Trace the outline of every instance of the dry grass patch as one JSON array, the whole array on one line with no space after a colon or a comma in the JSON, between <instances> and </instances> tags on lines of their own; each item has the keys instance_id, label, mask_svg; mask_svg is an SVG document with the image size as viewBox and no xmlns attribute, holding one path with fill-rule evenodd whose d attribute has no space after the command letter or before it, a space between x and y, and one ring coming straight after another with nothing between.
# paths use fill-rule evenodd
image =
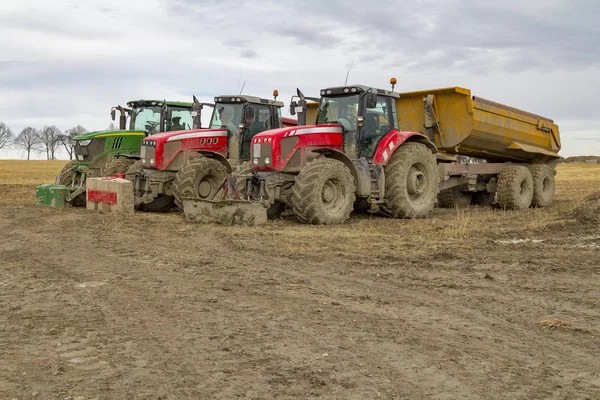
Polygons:
<instances>
[{"instance_id":1,"label":"dry grass patch","mask_svg":"<svg viewBox=\"0 0 600 400\"><path fill-rule=\"evenodd\" d=\"M68 161L62 160L0 160L0 206L31 205L35 204L35 187L44 183L53 183L56 177Z\"/></svg>"}]
</instances>

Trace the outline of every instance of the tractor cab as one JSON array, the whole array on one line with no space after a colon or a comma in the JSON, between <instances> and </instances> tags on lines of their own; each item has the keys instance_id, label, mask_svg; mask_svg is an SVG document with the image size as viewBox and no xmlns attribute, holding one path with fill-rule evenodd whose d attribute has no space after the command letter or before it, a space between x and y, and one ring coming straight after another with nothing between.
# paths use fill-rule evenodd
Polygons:
<instances>
[{"instance_id":1,"label":"tractor cab","mask_svg":"<svg viewBox=\"0 0 600 400\"><path fill-rule=\"evenodd\" d=\"M145 131L147 136L160 132L164 132L180 130L190 130L194 125L194 120L192 114L192 108L188 102L167 102L151 100L138 100L128 102L130 119L130 125L129 130L136 131Z\"/></svg>"},{"instance_id":2,"label":"tractor cab","mask_svg":"<svg viewBox=\"0 0 600 400\"><path fill-rule=\"evenodd\" d=\"M344 153L348 155L350 159L357 159L361 157L372 159L380 139L393 129L400 129L394 100L400 97L396 92L359 85L336 87L321 90L321 98L317 118L317 125L330 124L337 124L342 126Z\"/></svg>"},{"instance_id":3,"label":"tractor cab","mask_svg":"<svg viewBox=\"0 0 600 400\"><path fill-rule=\"evenodd\" d=\"M236 96L219 96L214 99L216 105L211 118L210 129L219 129L226 128L229 145L229 158L235 158L233 153L235 148L234 143L238 142L239 150L239 160L248 160L250 157L250 145L253 137L257 134L267 130L281 128L282 126L281 107L283 107L283 103L279 101L244 95ZM278 92L274 91L275 100Z\"/></svg>"}]
</instances>

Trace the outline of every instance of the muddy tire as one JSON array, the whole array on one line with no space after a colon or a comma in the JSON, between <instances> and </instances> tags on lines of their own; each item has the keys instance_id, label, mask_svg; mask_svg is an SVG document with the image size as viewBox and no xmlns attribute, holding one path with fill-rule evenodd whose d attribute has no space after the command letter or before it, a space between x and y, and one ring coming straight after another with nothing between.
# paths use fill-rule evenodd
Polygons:
<instances>
[{"instance_id":1,"label":"muddy tire","mask_svg":"<svg viewBox=\"0 0 600 400\"><path fill-rule=\"evenodd\" d=\"M280 218L280 217L282 213L285 209L285 204L279 201L275 201L267 210L267 218L270 219L275 219Z\"/></svg>"},{"instance_id":2,"label":"muddy tire","mask_svg":"<svg viewBox=\"0 0 600 400\"><path fill-rule=\"evenodd\" d=\"M78 161L69 161L63 168L60 173L59 178L59 184L62 185L70 187L72 185L73 181L73 173L74 169L78 163L76 162Z\"/></svg>"},{"instance_id":3,"label":"muddy tire","mask_svg":"<svg viewBox=\"0 0 600 400\"><path fill-rule=\"evenodd\" d=\"M473 196L472 192L466 192L459 190L459 186L448 189L442 190L438 195L438 206L441 208L466 208L471 204Z\"/></svg>"},{"instance_id":4,"label":"muddy tire","mask_svg":"<svg viewBox=\"0 0 600 400\"><path fill-rule=\"evenodd\" d=\"M385 197L382 209L393 217L404 218L419 218L426 217L433 209L438 192L439 179L436 159L429 148L425 144L410 142L402 145L394 152L385 168Z\"/></svg>"},{"instance_id":5,"label":"muddy tire","mask_svg":"<svg viewBox=\"0 0 600 400\"><path fill-rule=\"evenodd\" d=\"M348 168L340 161L328 158L318 158L305 166L296 177L291 202L294 213L300 221L312 224L339 224L345 222L349 217L354 205L356 189L353 176Z\"/></svg>"},{"instance_id":6,"label":"muddy tire","mask_svg":"<svg viewBox=\"0 0 600 400\"><path fill-rule=\"evenodd\" d=\"M102 172L102 176L106 177L114 175L120 173L125 173L131 165L135 163L135 160L127 158L116 158L107 165Z\"/></svg>"},{"instance_id":7,"label":"muddy tire","mask_svg":"<svg viewBox=\"0 0 600 400\"><path fill-rule=\"evenodd\" d=\"M140 204L137 209L140 211L151 212L168 212L174 205L174 200L173 196L159 195L161 196L156 197L153 201L147 204Z\"/></svg>"},{"instance_id":8,"label":"muddy tire","mask_svg":"<svg viewBox=\"0 0 600 400\"><path fill-rule=\"evenodd\" d=\"M534 190L533 177L529 169L524 166L507 166L499 175L497 193L499 205L505 209L520 210L529 208L531 204Z\"/></svg>"},{"instance_id":9,"label":"muddy tire","mask_svg":"<svg viewBox=\"0 0 600 400\"><path fill-rule=\"evenodd\" d=\"M479 205L490 205L494 203L496 192L478 191L473 194L472 200L472 204Z\"/></svg>"},{"instance_id":10,"label":"muddy tire","mask_svg":"<svg viewBox=\"0 0 600 400\"><path fill-rule=\"evenodd\" d=\"M173 185L174 201L179 208L183 209L182 197L190 197L209 200L214 197L227 175L227 168L217 160L205 157L199 157L192 160L182 167L176 174Z\"/></svg>"},{"instance_id":11,"label":"muddy tire","mask_svg":"<svg viewBox=\"0 0 600 400\"><path fill-rule=\"evenodd\" d=\"M531 204L534 207L547 207L553 202L555 190L555 185L554 170L550 167L544 164L536 164L528 166L528 168L532 175L533 179L533 196Z\"/></svg>"},{"instance_id":12,"label":"muddy tire","mask_svg":"<svg viewBox=\"0 0 600 400\"><path fill-rule=\"evenodd\" d=\"M241 198L246 198L246 188L245 186L247 178L252 177L252 164L249 162L243 162L242 164L238 165L233 173L233 176L235 180L237 188L239 192Z\"/></svg>"},{"instance_id":13,"label":"muddy tire","mask_svg":"<svg viewBox=\"0 0 600 400\"><path fill-rule=\"evenodd\" d=\"M138 160L129 166L125 172L125 179L134 182L135 178L135 176L141 173L143 169L143 160Z\"/></svg>"}]
</instances>

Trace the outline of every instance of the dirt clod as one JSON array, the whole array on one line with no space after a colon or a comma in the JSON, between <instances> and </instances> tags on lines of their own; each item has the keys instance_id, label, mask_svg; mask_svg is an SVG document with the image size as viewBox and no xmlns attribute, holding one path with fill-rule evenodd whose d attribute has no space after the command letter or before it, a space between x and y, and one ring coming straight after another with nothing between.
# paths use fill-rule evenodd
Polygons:
<instances>
[{"instance_id":1,"label":"dirt clod","mask_svg":"<svg viewBox=\"0 0 600 400\"><path fill-rule=\"evenodd\" d=\"M585 223L589 223L600 224L600 191L594 193L590 195L580 202L570 215L574 220L575 218L578 222Z\"/></svg>"}]
</instances>

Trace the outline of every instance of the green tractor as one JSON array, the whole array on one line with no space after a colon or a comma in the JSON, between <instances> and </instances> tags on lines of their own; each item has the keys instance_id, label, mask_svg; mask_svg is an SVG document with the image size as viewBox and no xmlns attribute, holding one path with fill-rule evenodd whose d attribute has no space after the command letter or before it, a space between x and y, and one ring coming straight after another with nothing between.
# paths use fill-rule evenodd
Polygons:
<instances>
[{"instance_id":1,"label":"green tractor","mask_svg":"<svg viewBox=\"0 0 600 400\"><path fill-rule=\"evenodd\" d=\"M85 185L87 177L98 177L109 176L125 172L131 164L140 159L140 150L141 142L146 136L161 132L199 128L200 118L196 116L198 112L192 112L194 103L151 100L139 100L127 102L128 109L117 105L111 109L111 118L115 120L117 109L120 113L119 124L119 130L110 130L90 132L73 137L75 160L68 162L57 178L56 183L70 188L70 194L66 200L75 206L85 206ZM129 117L129 127L126 126Z\"/></svg>"}]
</instances>

